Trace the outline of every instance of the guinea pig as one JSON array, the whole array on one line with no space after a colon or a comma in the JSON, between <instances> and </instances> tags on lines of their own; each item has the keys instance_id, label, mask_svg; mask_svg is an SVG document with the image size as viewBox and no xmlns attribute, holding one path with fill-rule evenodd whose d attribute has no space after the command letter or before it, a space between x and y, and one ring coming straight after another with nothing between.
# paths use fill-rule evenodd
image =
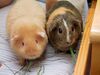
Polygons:
<instances>
[{"instance_id":1,"label":"guinea pig","mask_svg":"<svg viewBox=\"0 0 100 75\"><path fill-rule=\"evenodd\" d=\"M47 33L46 35L45 26L45 12L41 6L40 5L38 1L32 0L18 0L14 5L10 11L7 18L7 31L9 38L10 44L12 49L20 59L30 59L28 60L39 58L43 53L48 42Z\"/></svg>"},{"instance_id":2,"label":"guinea pig","mask_svg":"<svg viewBox=\"0 0 100 75\"><path fill-rule=\"evenodd\" d=\"M83 30L83 25L82 27L83 22L82 21L82 17L80 13L75 7L76 6L73 6L70 2L66 1L59 1L57 2L51 7L49 11L47 11L47 15L46 17L47 21L46 25L46 29L49 40L51 44L56 50L63 51L68 51L70 47L71 47L75 48L76 44L77 43L79 38L80 38L82 30Z\"/></svg>"}]
</instances>

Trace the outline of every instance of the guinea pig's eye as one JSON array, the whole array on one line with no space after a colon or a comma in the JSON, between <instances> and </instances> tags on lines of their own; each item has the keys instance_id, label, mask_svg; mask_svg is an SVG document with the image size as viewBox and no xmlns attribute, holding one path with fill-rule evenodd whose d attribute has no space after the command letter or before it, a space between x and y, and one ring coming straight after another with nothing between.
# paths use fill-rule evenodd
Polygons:
<instances>
[{"instance_id":1,"label":"guinea pig's eye","mask_svg":"<svg viewBox=\"0 0 100 75\"><path fill-rule=\"evenodd\" d=\"M35 41L38 45L38 40L36 40Z\"/></svg>"},{"instance_id":2,"label":"guinea pig's eye","mask_svg":"<svg viewBox=\"0 0 100 75\"><path fill-rule=\"evenodd\" d=\"M24 42L20 43L23 45L21 46L24 46Z\"/></svg>"},{"instance_id":3,"label":"guinea pig's eye","mask_svg":"<svg viewBox=\"0 0 100 75\"><path fill-rule=\"evenodd\" d=\"M72 27L72 31L74 31L74 27Z\"/></svg>"},{"instance_id":4,"label":"guinea pig's eye","mask_svg":"<svg viewBox=\"0 0 100 75\"><path fill-rule=\"evenodd\" d=\"M60 28L58 29L59 33L62 33L62 29Z\"/></svg>"}]
</instances>

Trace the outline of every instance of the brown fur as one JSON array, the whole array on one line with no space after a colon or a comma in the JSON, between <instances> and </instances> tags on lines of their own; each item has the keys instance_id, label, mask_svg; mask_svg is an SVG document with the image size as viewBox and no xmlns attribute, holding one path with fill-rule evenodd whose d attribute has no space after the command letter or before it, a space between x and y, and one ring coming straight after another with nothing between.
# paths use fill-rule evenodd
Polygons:
<instances>
[{"instance_id":1,"label":"brown fur","mask_svg":"<svg viewBox=\"0 0 100 75\"><path fill-rule=\"evenodd\" d=\"M82 27L82 18L80 13L79 12L70 2L66 1L59 1L55 3L47 13L46 20L47 18L46 29L49 40L51 44L55 49L59 51L60 49L60 51L64 51L64 52L69 50L70 46L71 47L75 48L77 44L76 44L80 38L83 25Z\"/></svg>"}]
</instances>

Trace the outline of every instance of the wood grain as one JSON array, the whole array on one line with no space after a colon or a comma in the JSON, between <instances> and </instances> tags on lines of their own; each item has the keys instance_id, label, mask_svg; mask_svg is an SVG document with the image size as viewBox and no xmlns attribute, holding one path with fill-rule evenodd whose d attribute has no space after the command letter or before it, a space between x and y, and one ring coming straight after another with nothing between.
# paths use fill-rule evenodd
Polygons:
<instances>
[{"instance_id":1,"label":"wood grain","mask_svg":"<svg viewBox=\"0 0 100 75\"><path fill-rule=\"evenodd\" d=\"M93 1L92 4L91 8L89 9L88 16L86 22L86 26L84 31L82 40L79 52L78 56L77 61L74 72L74 75L85 75L86 64L89 50L90 38L90 32L92 24L94 14L96 3L96 1Z\"/></svg>"},{"instance_id":2,"label":"wood grain","mask_svg":"<svg viewBox=\"0 0 100 75\"><path fill-rule=\"evenodd\" d=\"M94 42L100 42L100 0L97 0L96 10L95 10L93 22L91 30L91 41Z\"/></svg>"},{"instance_id":3,"label":"wood grain","mask_svg":"<svg viewBox=\"0 0 100 75\"><path fill-rule=\"evenodd\" d=\"M91 75L100 75L100 0L97 0L96 10L95 10L93 22L91 30L91 35L92 49L92 53L91 66Z\"/></svg>"},{"instance_id":4,"label":"wood grain","mask_svg":"<svg viewBox=\"0 0 100 75\"><path fill-rule=\"evenodd\" d=\"M92 46L92 53L91 66L91 75L100 75L100 42L98 43L93 43Z\"/></svg>"}]
</instances>

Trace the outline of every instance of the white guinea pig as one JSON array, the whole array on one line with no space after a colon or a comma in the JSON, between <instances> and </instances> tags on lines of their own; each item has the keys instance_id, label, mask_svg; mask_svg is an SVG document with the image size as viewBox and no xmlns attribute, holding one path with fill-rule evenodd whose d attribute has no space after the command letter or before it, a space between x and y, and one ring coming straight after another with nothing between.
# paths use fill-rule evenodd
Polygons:
<instances>
[{"instance_id":1,"label":"white guinea pig","mask_svg":"<svg viewBox=\"0 0 100 75\"><path fill-rule=\"evenodd\" d=\"M42 55L44 51L48 41L47 36L45 30L45 12L41 6L40 6L38 1L32 0L18 0L12 8L8 15L7 20L7 31L10 41L10 43L11 47L16 54L21 58L19 59L34 59L38 58Z\"/></svg>"}]
</instances>

